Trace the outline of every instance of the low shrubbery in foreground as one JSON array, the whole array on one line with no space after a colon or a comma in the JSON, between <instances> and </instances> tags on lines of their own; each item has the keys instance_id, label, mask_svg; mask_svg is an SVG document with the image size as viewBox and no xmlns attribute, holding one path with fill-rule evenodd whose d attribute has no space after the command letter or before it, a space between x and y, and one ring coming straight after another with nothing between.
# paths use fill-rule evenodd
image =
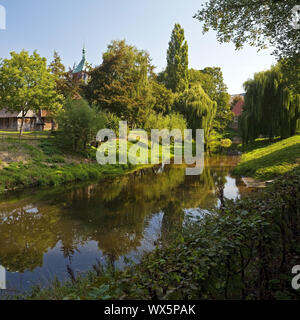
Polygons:
<instances>
[{"instance_id":1,"label":"low shrubbery in foreground","mask_svg":"<svg viewBox=\"0 0 300 320\"><path fill-rule=\"evenodd\" d=\"M28 298L33 299L147 299L151 300L162 299L300 299L300 292L292 289L291 282L293 276L291 272L293 266L300 263L300 169L298 168L279 179L263 191L258 191L241 200L233 201L227 201L223 209L195 221L190 219L184 224L183 228L171 235L169 241L153 252L145 256L140 264L129 267L122 271L110 270L105 271L99 266L94 268L97 272L92 272L66 283L54 282L52 287L44 290L35 288Z\"/></svg>"}]
</instances>

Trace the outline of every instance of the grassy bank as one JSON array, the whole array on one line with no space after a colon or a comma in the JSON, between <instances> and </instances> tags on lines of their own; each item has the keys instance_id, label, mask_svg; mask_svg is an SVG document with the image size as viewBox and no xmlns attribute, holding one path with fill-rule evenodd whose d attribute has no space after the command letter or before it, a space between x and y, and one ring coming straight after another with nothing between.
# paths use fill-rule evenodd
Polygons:
<instances>
[{"instance_id":1,"label":"grassy bank","mask_svg":"<svg viewBox=\"0 0 300 320\"><path fill-rule=\"evenodd\" d=\"M262 191L258 191L241 200L233 201L227 201L223 210L196 220L187 220L183 227L172 235L167 242L163 244L153 252L145 256L140 264L131 266L122 271L117 271L111 268L105 271L102 265L94 266L93 271L81 276L73 275L72 280L64 283L55 280L49 288L43 289L36 287L31 294L20 298L31 299L143 299L151 300L164 299L300 299L299 291L293 290L291 286L292 275L291 271L293 266L299 263L300 248L299 244L300 238L300 169L299 167L281 178Z\"/></svg>"},{"instance_id":2,"label":"grassy bank","mask_svg":"<svg viewBox=\"0 0 300 320\"><path fill-rule=\"evenodd\" d=\"M247 147L246 151L242 156L240 164L234 169L234 174L242 176L246 176L255 178L259 180L268 180L279 176L292 170L300 164L300 134L286 139L272 143L267 140L259 139L253 144Z\"/></svg>"},{"instance_id":3,"label":"grassy bank","mask_svg":"<svg viewBox=\"0 0 300 320\"><path fill-rule=\"evenodd\" d=\"M11 190L20 189L28 187L45 186L55 186L70 182L97 179L110 175L121 174L131 169L128 165L118 166L101 166L91 159L78 155L66 154L56 147L51 139L21 139L8 137L4 138L2 136L0 147L0 194L7 190Z\"/></svg>"},{"instance_id":4,"label":"grassy bank","mask_svg":"<svg viewBox=\"0 0 300 320\"><path fill-rule=\"evenodd\" d=\"M59 147L55 139L47 133L35 134L37 133L30 133L26 134L19 139L18 134L13 132L0 135L0 193L8 191L30 187L47 186L58 186L66 183L100 179L123 174L151 165L114 164L116 165L99 165L96 161L96 149L91 147L83 154L69 153ZM151 144L144 146L145 156L151 163ZM159 158L162 159L162 155L169 157L160 145L159 154ZM128 144L128 150L134 145L130 141ZM174 152L173 147L171 149L171 157ZM144 159L144 162L148 160Z\"/></svg>"}]
</instances>

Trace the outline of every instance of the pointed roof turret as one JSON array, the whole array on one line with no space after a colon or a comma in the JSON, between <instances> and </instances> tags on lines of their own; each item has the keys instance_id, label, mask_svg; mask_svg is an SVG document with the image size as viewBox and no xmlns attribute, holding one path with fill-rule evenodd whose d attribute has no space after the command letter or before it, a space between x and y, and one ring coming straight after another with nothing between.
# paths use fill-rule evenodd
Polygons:
<instances>
[{"instance_id":1,"label":"pointed roof turret","mask_svg":"<svg viewBox=\"0 0 300 320\"><path fill-rule=\"evenodd\" d=\"M84 71L84 69L86 61L86 55L85 57L86 52L85 48L83 48L82 53L82 60L80 62L73 71L72 73L74 74L79 73L83 71Z\"/></svg>"}]
</instances>

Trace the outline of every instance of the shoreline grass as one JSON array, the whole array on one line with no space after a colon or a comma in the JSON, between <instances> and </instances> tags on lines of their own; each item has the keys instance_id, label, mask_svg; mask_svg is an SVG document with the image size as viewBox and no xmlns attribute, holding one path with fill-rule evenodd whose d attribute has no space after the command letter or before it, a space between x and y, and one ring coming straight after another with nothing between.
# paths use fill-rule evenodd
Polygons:
<instances>
[{"instance_id":1,"label":"shoreline grass","mask_svg":"<svg viewBox=\"0 0 300 320\"><path fill-rule=\"evenodd\" d=\"M96 162L96 148L90 147L87 153L82 155L78 154L63 152L56 144L54 138L30 139L20 139L8 136L5 137L1 136L0 141L0 194L10 191L14 191L27 188L51 186L57 186L73 182L93 181L130 173L145 168L153 166L151 163L151 155L148 159L149 164L141 164L133 165L129 162L126 164L111 164L101 165ZM160 145L158 163L163 159L164 151ZM150 154L151 144L145 147L146 151ZM171 146L171 159L175 150ZM128 149L133 146L133 143L128 143Z\"/></svg>"},{"instance_id":2,"label":"shoreline grass","mask_svg":"<svg viewBox=\"0 0 300 320\"><path fill-rule=\"evenodd\" d=\"M300 135L295 135L295 136L282 140L280 140L271 144L267 141L259 139L255 144L251 145L248 149L242 156L241 161L233 171L234 175L252 177L260 181L266 181L280 176L291 171L300 165Z\"/></svg>"}]
</instances>

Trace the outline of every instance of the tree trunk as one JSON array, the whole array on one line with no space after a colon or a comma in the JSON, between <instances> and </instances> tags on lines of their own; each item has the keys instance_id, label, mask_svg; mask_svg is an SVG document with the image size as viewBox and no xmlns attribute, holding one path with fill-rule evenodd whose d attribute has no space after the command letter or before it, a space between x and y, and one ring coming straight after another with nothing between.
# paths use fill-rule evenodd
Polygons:
<instances>
[{"instance_id":1,"label":"tree trunk","mask_svg":"<svg viewBox=\"0 0 300 320\"><path fill-rule=\"evenodd\" d=\"M22 111L22 116L20 129L19 134L19 139L21 137L23 133L23 129L24 119L26 114L25 113L23 109Z\"/></svg>"},{"instance_id":2,"label":"tree trunk","mask_svg":"<svg viewBox=\"0 0 300 320\"><path fill-rule=\"evenodd\" d=\"M56 124L55 120L52 119L51 124L51 131L54 132L55 130Z\"/></svg>"}]
</instances>

